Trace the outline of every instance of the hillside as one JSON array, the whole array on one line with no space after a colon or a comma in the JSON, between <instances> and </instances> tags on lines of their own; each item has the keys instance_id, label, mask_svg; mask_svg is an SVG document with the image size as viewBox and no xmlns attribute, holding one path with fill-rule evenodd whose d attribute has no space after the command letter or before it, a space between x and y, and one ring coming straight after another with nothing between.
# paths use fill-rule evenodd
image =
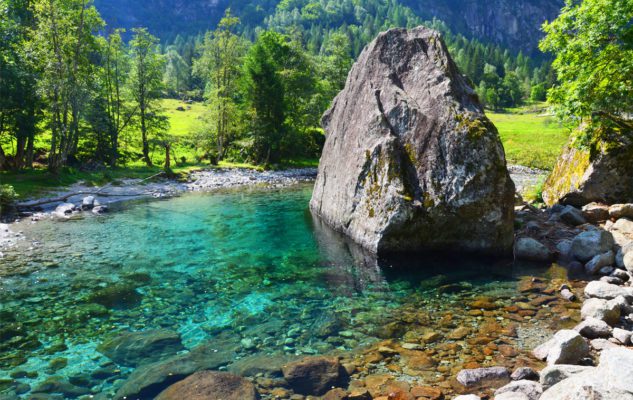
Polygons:
<instances>
[{"instance_id":1,"label":"hillside","mask_svg":"<svg viewBox=\"0 0 633 400\"><path fill-rule=\"evenodd\" d=\"M227 7L231 7L241 18L244 24L251 28L262 25L267 18L273 16L277 3L284 3L283 8L301 13L312 12L316 9L321 9L330 16L345 15L348 9L357 15L366 12L371 14L372 2L367 0L355 1L350 0L338 1L321 0L320 2L301 0L253 0L249 1L221 0L96 0L96 4L110 27L124 27L147 26L151 31L165 39L171 38L177 34L188 33L195 34L214 27ZM423 0L392 0L410 8L419 17L424 20L438 19L446 22L452 31L484 41L502 45L516 51L521 50L529 54L536 53L538 40L541 36L540 29L542 22L555 18L563 4L562 0Z\"/></svg>"}]
</instances>

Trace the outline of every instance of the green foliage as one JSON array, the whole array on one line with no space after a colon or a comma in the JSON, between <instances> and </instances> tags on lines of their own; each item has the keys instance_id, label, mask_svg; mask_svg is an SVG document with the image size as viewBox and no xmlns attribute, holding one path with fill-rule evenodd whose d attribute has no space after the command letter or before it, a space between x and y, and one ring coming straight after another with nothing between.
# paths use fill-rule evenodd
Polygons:
<instances>
[{"instance_id":1,"label":"green foliage","mask_svg":"<svg viewBox=\"0 0 633 400\"><path fill-rule=\"evenodd\" d=\"M10 210L14 205L18 197L13 187L9 185L0 185L0 216Z\"/></svg>"},{"instance_id":2,"label":"green foliage","mask_svg":"<svg viewBox=\"0 0 633 400\"><path fill-rule=\"evenodd\" d=\"M168 121L160 112L158 100L162 95L162 75L164 63L164 59L157 51L158 39L150 34L145 28L133 29L134 37L130 43L132 58L131 91L138 110L140 131L141 131L143 157L147 166L152 167L152 161L150 156L149 135L159 136L165 132L168 126Z\"/></svg>"},{"instance_id":3,"label":"green foliage","mask_svg":"<svg viewBox=\"0 0 633 400\"><path fill-rule=\"evenodd\" d=\"M558 75L559 83L549 91L549 101L554 105L560 117L573 125L578 125L583 122L590 122L592 126L598 127L604 124L609 124L609 120L621 118L633 111L633 23L633 0L589 0L577 1L567 0L566 4L557 20L544 24L543 28L547 35L540 44L541 50L553 53L556 57L553 66Z\"/></svg>"}]
</instances>

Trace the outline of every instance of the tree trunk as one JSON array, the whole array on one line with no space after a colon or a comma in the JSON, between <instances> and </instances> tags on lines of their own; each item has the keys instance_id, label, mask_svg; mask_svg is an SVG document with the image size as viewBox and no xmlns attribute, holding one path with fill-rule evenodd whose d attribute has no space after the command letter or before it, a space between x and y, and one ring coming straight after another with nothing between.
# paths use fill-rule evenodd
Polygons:
<instances>
[{"instance_id":1,"label":"tree trunk","mask_svg":"<svg viewBox=\"0 0 633 400\"><path fill-rule=\"evenodd\" d=\"M170 156L171 144L169 143L165 143L165 152L166 156L165 163L165 170L168 171L170 170L171 161L170 159L171 157Z\"/></svg>"},{"instance_id":2,"label":"tree trunk","mask_svg":"<svg viewBox=\"0 0 633 400\"><path fill-rule=\"evenodd\" d=\"M142 145L143 157L148 167L152 167L153 164L149 155L149 145L147 137L146 117L145 112L145 108L141 106L141 111L140 113L141 117L141 121Z\"/></svg>"}]
</instances>

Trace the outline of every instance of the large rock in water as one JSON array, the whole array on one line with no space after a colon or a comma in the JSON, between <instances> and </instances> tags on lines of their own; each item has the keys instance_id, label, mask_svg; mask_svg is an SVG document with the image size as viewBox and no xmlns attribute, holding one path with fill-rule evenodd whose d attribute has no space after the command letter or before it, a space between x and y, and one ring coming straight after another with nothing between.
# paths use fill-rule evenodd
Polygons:
<instances>
[{"instance_id":1,"label":"large rock in water","mask_svg":"<svg viewBox=\"0 0 633 400\"><path fill-rule=\"evenodd\" d=\"M410 30L394 29L382 34L365 49L351 71L345 87L322 119L327 138L311 203L311 209L333 228L346 234L367 249L378 254L424 250L461 250L495 254L511 252L513 240L513 209L514 187L507 170L504 152L495 127L486 117L476 95L458 71L438 33L423 27Z\"/></svg>"},{"instance_id":2,"label":"large rock in water","mask_svg":"<svg viewBox=\"0 0 633 400\"><path fill-rule=\"evenodd\" d=\"M591 149L578 147L572 142L565 148L554 169L546 181L543 188L543 200L550 206L559 203L581 207L592 202L600 202L609 204L633 202L633 132L622 130L617 133L608 135L618 139L608 143L602 142L592 145Z\"/></svg>"}]
</instances>

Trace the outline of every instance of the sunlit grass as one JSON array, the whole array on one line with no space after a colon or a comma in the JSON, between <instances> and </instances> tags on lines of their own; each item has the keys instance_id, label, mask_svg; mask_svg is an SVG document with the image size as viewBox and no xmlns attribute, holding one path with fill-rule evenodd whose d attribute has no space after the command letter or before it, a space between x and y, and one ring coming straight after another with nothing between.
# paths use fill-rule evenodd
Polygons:
<instances>
[{"instance_id":1,"label":"sunlit grass","mask_svg":"<svg viewBox=\"0 0 633 400\"><path fill-rule=\"evenodd\" d=\"M506 113L487 113L488 117L497 127L506 152L506 156L509 163L547 170L553 169L562 149L569 139L569 133L554 117L528 109L522 109L514 109Z\"/></svg>"}]
</instances>

